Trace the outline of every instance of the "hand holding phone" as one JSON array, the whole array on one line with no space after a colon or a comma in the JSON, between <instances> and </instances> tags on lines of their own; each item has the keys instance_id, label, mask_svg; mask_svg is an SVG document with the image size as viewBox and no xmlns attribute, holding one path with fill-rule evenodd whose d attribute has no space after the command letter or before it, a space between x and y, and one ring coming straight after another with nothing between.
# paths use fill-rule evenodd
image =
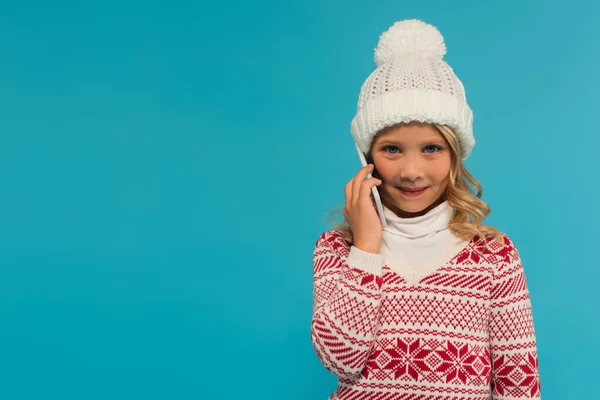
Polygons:
<instances>
[{"instance_id":1,"label":"hand holding phone","mask_svg":"<svg viewBox=\"0 0 600 400\"><path fill-rule=\"evenodd\" d=\"M383 228L387 228L387 225L379 193L376 186L373 186L371 189L373 199ZM355 146L357 151L363 167L368 165L367 161L364 155L358 146L355 141ZM372 174L368 172L367 178L371 178Z\"/></svg>"}]
</instances>

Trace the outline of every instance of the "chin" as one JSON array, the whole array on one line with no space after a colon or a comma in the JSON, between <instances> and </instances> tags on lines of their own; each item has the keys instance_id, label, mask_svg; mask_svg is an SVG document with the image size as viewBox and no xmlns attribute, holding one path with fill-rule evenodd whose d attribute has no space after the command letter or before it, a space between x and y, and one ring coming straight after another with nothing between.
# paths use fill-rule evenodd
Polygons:
<instances>
[{"instance_id":1,"label":"chin","mask_svg":"<svg viewBox=\"0 0 600 400\"><path fill-rule=\"evenodd\" d=\"M417 213L422 211L429 207L433 202L434 201L429 202L417 201L414 202L410 201L403 201L398 203L398 205L401 210L408 213Z\"/></svg>"}]
</instances>

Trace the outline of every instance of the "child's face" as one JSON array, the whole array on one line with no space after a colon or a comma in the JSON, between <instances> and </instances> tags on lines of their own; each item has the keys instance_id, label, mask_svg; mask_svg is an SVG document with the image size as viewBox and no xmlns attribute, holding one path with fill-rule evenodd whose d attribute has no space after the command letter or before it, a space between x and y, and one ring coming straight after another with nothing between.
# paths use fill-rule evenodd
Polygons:
<instances>
[{"instance_id":1,"label":"child's face","mask_svg":"<svg viewBox=\"0 0 600 400\"><path fill-rule=\"evenodd\" d=\"M409 124L403 124L388 128L375 137L371 150L372 159L376 170L372 175L380 178L383 182L378 188L384 204L401 217L414 216L413 213L420 213L437 204L434 204L443 194L449 181L449 175L451 163L451 150L445 139L435 127L425 123L414 122ZM426 188L422 192L411 194L399 189L419 189Z\"/></svg>"}]
</instances>

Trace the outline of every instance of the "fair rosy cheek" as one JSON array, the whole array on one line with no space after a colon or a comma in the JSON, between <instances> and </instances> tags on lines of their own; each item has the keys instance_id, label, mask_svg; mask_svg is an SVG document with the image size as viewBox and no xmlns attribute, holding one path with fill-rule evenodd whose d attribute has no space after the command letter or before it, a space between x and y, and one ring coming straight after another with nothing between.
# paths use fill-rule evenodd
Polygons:
<instances>
[{"instance_id":1,"label":"fair rosy cheek","mask_svg":"<svg viewBox=\"0 0 600 400\"><path fill-rule=\"evenodd\" d=\"M445 179L448 179L449 171L449 169L442 169L438 171L436 171L435 176L436 177L438 182L442 183Z\"/></svg>"},{"instance_id":2,"label":"fair rosy cheek","mask_svg":"<svg viewBox=\"0 0 600 400\"><path fill-rule=\"evenodd\" d=\"M380 176L386 180L390 177L394 175L394 170L393 168L383 167L378 167L377 170Z\"/></svg>"}]
</instances>

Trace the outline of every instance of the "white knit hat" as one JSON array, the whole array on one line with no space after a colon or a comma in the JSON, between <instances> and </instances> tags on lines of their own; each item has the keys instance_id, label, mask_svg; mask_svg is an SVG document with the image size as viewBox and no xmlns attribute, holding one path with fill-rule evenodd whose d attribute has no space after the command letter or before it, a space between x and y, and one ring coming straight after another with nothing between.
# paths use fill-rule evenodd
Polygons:
<instances>
[{"instance_id":1,"label":"white knit hat","mask_svg":"<svg viewBox=\"0 0 600 400\"><path fill-rule=\"evenodd\" d=\"M351 122L351 133L361 151L366 154L376 133L386 127L402 122L416 121L442 124L450 127L457 133L461 147L461 157L464 161L470 154L475 142L472 132L473 113L467 103L463 85L443 58L446 53L446 47L441 33L433 26L418 20L403 20L395 23L380 36L374 57L377 69L371 73L362 86L357 107L357 113Z\"/></svg>"}]
</instances>

